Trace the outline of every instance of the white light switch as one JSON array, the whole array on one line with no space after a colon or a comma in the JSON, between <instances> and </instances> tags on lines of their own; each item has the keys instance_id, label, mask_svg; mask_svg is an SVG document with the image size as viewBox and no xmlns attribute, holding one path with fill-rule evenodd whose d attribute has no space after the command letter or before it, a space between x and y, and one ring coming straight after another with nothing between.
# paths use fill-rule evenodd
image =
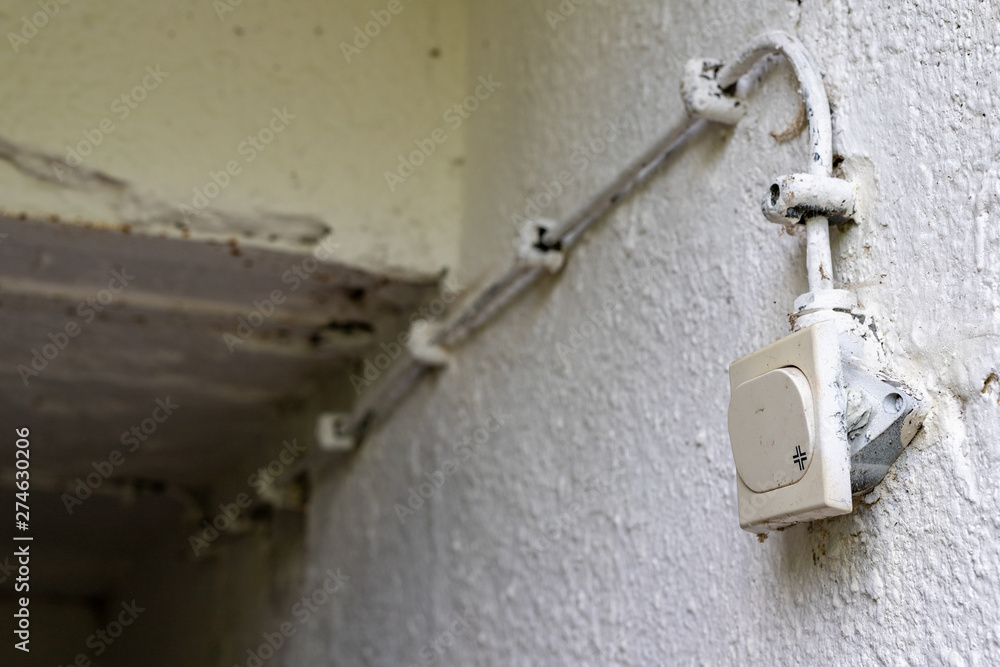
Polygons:
<instances>
[{"instance_id":1,"label":"white light switch","mask_svg":"<svg viewBox=\"0 0 1000 667\"><path fill-rule=\"evenodd\" d=\"M740 385L733 392L729 412L730 437L738 474L749 489L758 494L798 482L804 475L811 461L814 438L813 402L810 385L803 372L792 366L766 372Z\"/></svg>"},{"instance_id":2,"label":"white light switch","mask_svg":"<svg viewBox=\"0 0 1000 667\"><path fill-rule=\"evenodd\" d=\"M772 530L797 523L848 513L852 510L849 450L844 421L846 406L841 378L841 359L836 323L825 321L806 328L733 363L730 367L732 397L729 414L730 439L736 464L740 522L744 529L754 532Z\"/></svg>"}]
</instances>

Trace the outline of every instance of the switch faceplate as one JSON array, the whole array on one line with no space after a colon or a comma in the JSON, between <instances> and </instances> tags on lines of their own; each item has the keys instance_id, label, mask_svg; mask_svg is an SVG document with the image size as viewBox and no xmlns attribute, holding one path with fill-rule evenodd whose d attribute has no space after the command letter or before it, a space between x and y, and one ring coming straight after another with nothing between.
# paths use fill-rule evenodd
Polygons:
<instances>
[{"instance_id":1,"label":"switch faceplate","mask_svg":"<svg viewBox=\"0 0 1000 667\"><path fill-rule=\"evenodd\" d=\"M757 532L777 529L796 523L850 513L852 508L849 449L844 420L846 404L841 375L841 361L837 325L831 321L824 321L803 329L731 364L730 373L732 396L729 412L730 438L736 463L740 524L746 531Z\"/></svg>"}]
</instances>

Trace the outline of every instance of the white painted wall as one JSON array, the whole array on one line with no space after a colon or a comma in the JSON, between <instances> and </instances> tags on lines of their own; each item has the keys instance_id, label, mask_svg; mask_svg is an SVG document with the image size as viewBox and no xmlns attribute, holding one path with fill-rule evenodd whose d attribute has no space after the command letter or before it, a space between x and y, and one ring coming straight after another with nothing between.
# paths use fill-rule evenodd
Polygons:
<instances>
[{"instance_id":1,"label":"white painted wall","mask_svg":"<svg viewBox=\"0 0 1000 667\"><path fill-rule=\"evenodd\" d=\"M739 529L726 423L728 362L786 334L791 300L805 289L803 237L786 235L759 215L759 201L771 176L804 168L805 136L781 146L768 133L787 128L798 106L790 70L778 64L749 95L749 115L736 129L707 133L590 235L562 274L519 303L457 355L456 366L421 387L346 469L323 478L314 498L308 547L307 591L333 566L350 576L347 587L313 617L288 656L289 664L602 664L602 651L616 664L783 664L988 665L1000 662L1000 536L998 335L997 181L985 176L997 159L997 5L988 2L864 3L849 0L760 2L585 2L553 32L545 18L558 1L471 4L468 81L490 72L505 85L500 96L469 123L463 254L467 275L479 275L510 257L508 216L569 164L572 152L611 118L622 134L546 213L562 216L654 139L679 107L678 78L684 58L727 55L758 32L781 27L805 40L823 70L835 114L836 146L849 172L870 163L879 188L868 219L833 236L837 281L853 286L880 328L895 368L928 394L932 415L870 504L845 517L792 528L761 542ZM453 448L484 424L494 409L509 416L404 524L393 507L464 451ZM609 299L620 306L610 317L603 310Z\"/></svg>"}]
</instances>

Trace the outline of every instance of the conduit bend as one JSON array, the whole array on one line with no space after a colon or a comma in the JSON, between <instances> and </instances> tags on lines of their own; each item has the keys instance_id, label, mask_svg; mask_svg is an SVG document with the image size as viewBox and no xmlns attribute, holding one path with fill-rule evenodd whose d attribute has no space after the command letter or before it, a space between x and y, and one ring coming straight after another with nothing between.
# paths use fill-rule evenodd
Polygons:
<instances>
[{"instance_id":1,"label":"conduit bend","mask_svg":"<svg viewBox=\"0 0 1000 667\"><path fill-rule=\"evenodd\" d=\"M783 55L789 62L799 82L807 112L812 151L810 173L820 176L830 176L832 172L832 128L830 107L821 77L808 52L800 41L789 34L779 31L773 31L759 36L734 58L720 68L716 76L719 87L729 89L762 58L768 55Z\"/></svg>"},{"instance_id":2,"label":"conduit bend","mask_svg":"<svg viewBox=\"0 0 1000 667\"><path fill-rule=\"evenodd\" d=\"M772 31L759 36L755 39L733 59L721 67L716 76L719 87L728 90L762 58L768 55L783 55L791 65L798 80L806 109L812 150L809 162L809 173L816 176L830 177L832 173L832 122L828 98L819 71L805 47L797 38L780 31ZM829 222L827 217L818 215L806 218L807 258L807 273L810 292L833 289L832 272L832 256L830 246Z\"/></svg>"}]
</instances>

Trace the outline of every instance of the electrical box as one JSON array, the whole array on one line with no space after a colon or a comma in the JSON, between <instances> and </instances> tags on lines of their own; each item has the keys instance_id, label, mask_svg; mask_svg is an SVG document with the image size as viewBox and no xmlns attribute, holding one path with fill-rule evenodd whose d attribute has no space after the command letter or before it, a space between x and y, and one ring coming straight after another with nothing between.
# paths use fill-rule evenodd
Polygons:
<instances>
[{"instance_id":1,"label":"electrical box","mask_svg":"<svg viewBox=\"0 0 1000 667\"><path fill-rule=\"evenodd\" d=\"M837 325L831 320L812 325L735 362L730 367L732 398L729 411L729 432L737 473L740 526L749 531L758 532L780 528L791 524L844 514L852 512L850 452L844 421L846 403L841 375L841 362Z\"/></svg>"}]
</instances>

